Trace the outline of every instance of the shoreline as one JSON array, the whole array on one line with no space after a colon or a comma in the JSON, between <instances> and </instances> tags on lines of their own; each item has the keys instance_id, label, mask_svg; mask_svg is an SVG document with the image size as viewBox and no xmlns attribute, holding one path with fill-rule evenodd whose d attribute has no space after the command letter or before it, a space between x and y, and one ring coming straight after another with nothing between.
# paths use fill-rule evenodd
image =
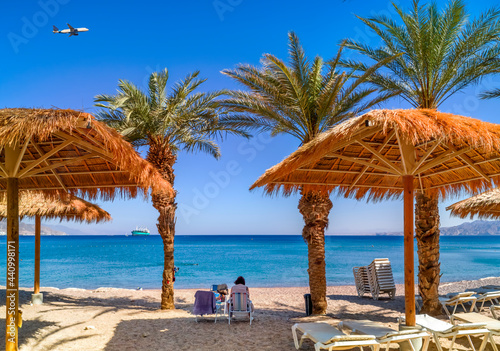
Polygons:
<instances>
[{"instance_id":1,"label":"shoreline","mask_svg":"<svg viewBox=\"0 0 500 351\"><path fill-rule=\"evenodd\" d=\"M446 282L440 282L440 289L448 289L449 287L466 286L468 289L476 287L480 287L480 285L500 285L500 277L491 276L489 277L480 278L472 280L466 280ZM78 291L94 291L103 290L110 291L114 290L137 291L160 291L162 288L125 288L108 286L102 286L94 289L92 288L80 288L72 287L62 288L46 286L42 286L41 289L45 289L57 291L71 290ZM296 289L309 288L308 286L252 286L251 289ZM174 288L174 291L207 290L209 288L203 285L203 287L185 288ZM341 284L337 285L327 285L327 288L337 288L354 287L356 284ZM28 291L33 289L33 287L21 287L18 289ZM399 283L395 286L403 286L403 283ZM5 286L0 285L0 289L5 289ZM232 284L228 284L229 289ZM418 286L417 282L415 286Z\"/></svg>"}]
</instances>

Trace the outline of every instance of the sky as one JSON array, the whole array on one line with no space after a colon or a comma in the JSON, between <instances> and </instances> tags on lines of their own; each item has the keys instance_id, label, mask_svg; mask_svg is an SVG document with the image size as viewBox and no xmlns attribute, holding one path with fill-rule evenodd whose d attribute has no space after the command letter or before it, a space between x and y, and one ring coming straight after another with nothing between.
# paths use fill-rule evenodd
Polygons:
<instances>
[{"instance_id":1,"label":"sky","mask_svg":"<svg viewBox=\"0 0 500 351\"><path fill-rule=\"evenodd\" d=\"M144 1L138 2L111 1L41 0L20 2L1 2L3 34L0 38L2 77L0 81L0 107L44 107L71 108L95 113L93 98L99 94L115 94L119 78L128 80L144 88L149 75L166 67L170 74L169 86L193 71L200 70L201 76L208 79L199 90L242 89L237 84L221 74L221 70L243 63L258 65L263 53L270 53L287 60L287 32L296 31L309 57L321 56L326 60L334 56L342 39L353 38L375 46L379 40L355 16L385 15L396 18L391 2L383 0L274 1L250 0ZM180 152L175 167L175 185L178 205L176 235L215 234L300 234L304 223L297 208L299 197L266 197L261 190L249 191L249 187L265 170L279 162L299 146L299 141L289 136L270 137L262 133L249 140L233 137L218 141L223 155L218 161L208 155ZM360 234L401 231L403 220L402 201L387 201L374 204L332 196L333 204L327 234ZM107 224L89 225L61 222L69 234L126 234L137 226L147 226L155 234L157 213L148 199L140 198L130 200L116 199L112 202L96 202L111 214L113 221ZM500 77L490 77L477 86L457 94L441 106L440 110L464 115L499 124L498 100L478 100L477 92L500 86ZM441 202L440 209L442 226L458 225L465 220L451 218L445 207L468 196L463 195ZM75 38L52 33L52 25L64 30L67 24L91 29ZM499 3L494 1L467 1L470 13L474 16ZM388 108L409 107L398 99L394 99L381 106ZM406 9L412 2L400 0L395 2ZM43 222L56 228L58 221ZM441 7L447 2L437 1Z\"/></svg>"}]
</instances>

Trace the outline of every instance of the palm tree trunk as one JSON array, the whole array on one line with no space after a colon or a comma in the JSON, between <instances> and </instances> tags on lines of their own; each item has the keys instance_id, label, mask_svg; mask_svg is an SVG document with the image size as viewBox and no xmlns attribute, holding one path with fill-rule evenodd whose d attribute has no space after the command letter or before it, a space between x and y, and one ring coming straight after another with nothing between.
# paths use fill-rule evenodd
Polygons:
<instances>
[{"instance_id":1,"label":"palm tree trunk","mask_svg":"<svg viewBox=\"0 0 500 351\"><path fill-rule=\"evenodd\" d=\"M440 279L439 244L440 229L439 231L440 221L438 203L438 199L419 192L416 197L415 217L416 235L418 248L419 268L418 278L419 284L419 291L423 301L423 306L420 312L435 316L441 314L441 306L438 291Z\"/></svg>"},{"instance_id":2,"label":"palm tree trunk","mask_svg":"<svg viewBox=\"0 0 500 351\"><path fill-rule=\"evenodd\" d=\"M328 216L332 207L332 203L328 195L320 192L310 192L308 193L303 193L299 203L298 208L304 219L305 225L302 232L303 237L308 245L308 265L309 283L312 303L313 307L312 314L325 314L327 309L326 292L325 249L325 241L324 232L328 225Z\"/></svg>"},{"instance_id":3,"label":"palm tree trunk","mask_svg":"<svg viewBox=\"0 0 500 351\"><path fill-rule=\"evenodd\" d=\"M153 207L157 209L159 213L157 228L160 235L163 241L164 249L164 266L162 284L161 305L161 309L175 309L174 300L174 248L175 226L175 214L177 206L175 202L175 195L171 196L165 193L154 193L152 196ZM176 156L172 151L168 145L163 139L157 138L150 141L147 159L154 167L158 169L164 178L173 186L175 177L173 169L176 160Z\"/></svg>"}]
</instances>

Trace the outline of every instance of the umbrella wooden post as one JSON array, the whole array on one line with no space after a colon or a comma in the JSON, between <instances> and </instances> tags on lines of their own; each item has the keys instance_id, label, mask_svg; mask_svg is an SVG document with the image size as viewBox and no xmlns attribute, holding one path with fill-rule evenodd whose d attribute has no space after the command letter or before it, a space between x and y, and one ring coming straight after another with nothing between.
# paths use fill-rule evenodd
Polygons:
<instances>
[{"instance_id":1,"label":"umbrella wooden post","mask_svg":"<svg viewBox=\"0 0 500 351\"><path fill-rule=\"evenodd\" d=\"M415 326L415 293L414 270L414 202L413 175L403 175L404 197L404 270L405 292L405 303L406 325L409 326Z\"/></svg>"},{"instance_id":2,"label":"umbrella wooden post","mask_svg":"<svg viewBox=\"0 0 500 351\"><path fill-rule=\"evenodd\" d=\"M18 187L18 178L8 177L7 182L7 243L6 292L6 351L13 351L17 350L18 338L18 303L19 295L18 288L19 266L18 262L19 244Z\"/></svg>"},{"instance_id":3,"label":"umbrella wooden post","mask_svg":"<svg viewBox=\"0 0 500 351\"><path fill-rule=\"evenodd\" d=\"M40 291L40 257L41 235L41 218L38 214L35 218L35 258L34 267L35 267L34 274L34 294L38 294Z\"/></svg>"}]
</instances>

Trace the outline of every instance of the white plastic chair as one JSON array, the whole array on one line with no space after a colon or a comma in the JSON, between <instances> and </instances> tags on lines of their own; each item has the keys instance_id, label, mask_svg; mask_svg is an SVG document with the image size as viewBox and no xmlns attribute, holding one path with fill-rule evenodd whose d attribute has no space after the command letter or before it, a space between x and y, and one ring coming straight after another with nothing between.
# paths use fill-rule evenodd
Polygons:
<instances>
[{"instance_id":1,"label":"white plastic chair","mask_svg":"<svg viewBox=\"0 0 500 351\"><path fill-rule=\"evenodd\" d=\"M228 308L228 324L230 324L231 320L234 316L241 315L249 316L250 322L250 326L253 319L252 302L248 298L247 293L232 293L230 298L227 302Z\"/></svg>"},{"instance_id":2,"label":"white plastic chair","mask_svg":"<svg viewBox=\"0 0 500 351\"><path fill-rule=\"evenodd\" d=\"M430 335L426 331L422 329L404 330L400 331L389 328L380 323L368 320L344 320L339 323L339 329L343 330L344 328L350 330L351 334L374 335L381 346L385 345L387 351L388 351L391 343L399 344L404 342L409 344L411 350L415 351L411 340L419 339L421 338L425 340L421 351L427 351L430 339Z\"/></svg>"},{"instance_id":3,"label":"white plastic chair","mask_svg":"<svg viewBox=\"0 0 500 351\"><path fill-rule=\"evenodd\" d=\"M495 341L493 336L500 336L500 321L490 317L481 314L476 312L470 312L468 313L457 313L451 316L452 322L459 321L469 323L485 323L487 328L490 332L490 337L489 339L491 344L494 351L498 351Z\"/></svg>"},{"instance_id":4,"label":"white plastic chair","mask_svg":"<svg viewBox=\"0 0 500 351\"><path fill-rule=\"evenodd\" d=\"M474 335L477 336L484 336L483 340L478 351L483 351L489 338L490 333L488 329L485 328L486 324L484 323L468 323L455 325L435 318L425 314L416 315L416 324L426 329L432 333L434 340L439 351L444 351L439 341L439 338L445 338L452 339L449 351L452 351L457 337L467 337L468 340L473 351L477 351L474 346L470 337Z\"/></svg>"},{"instance_id":5,"label":"white plastic chair","mask_svg":"<svg viewBox=\"0 0 500 351\"><path fill-rule=\"evenodd\" d=\"M322 322L320 323L297 323L292 326L292 333L295 346L297 350L302 346L304 339L309 339L314 343L315 351L318 351L324 349L331 351L336 350L343 350L358 347L363 351L362 346L370 346L373 351L378 351L381 345L375 340L375 336L371 335L347 335L330 325ZM298 339L297 330L302 333L300 340Z\"/></svg>"}]
</instances>

